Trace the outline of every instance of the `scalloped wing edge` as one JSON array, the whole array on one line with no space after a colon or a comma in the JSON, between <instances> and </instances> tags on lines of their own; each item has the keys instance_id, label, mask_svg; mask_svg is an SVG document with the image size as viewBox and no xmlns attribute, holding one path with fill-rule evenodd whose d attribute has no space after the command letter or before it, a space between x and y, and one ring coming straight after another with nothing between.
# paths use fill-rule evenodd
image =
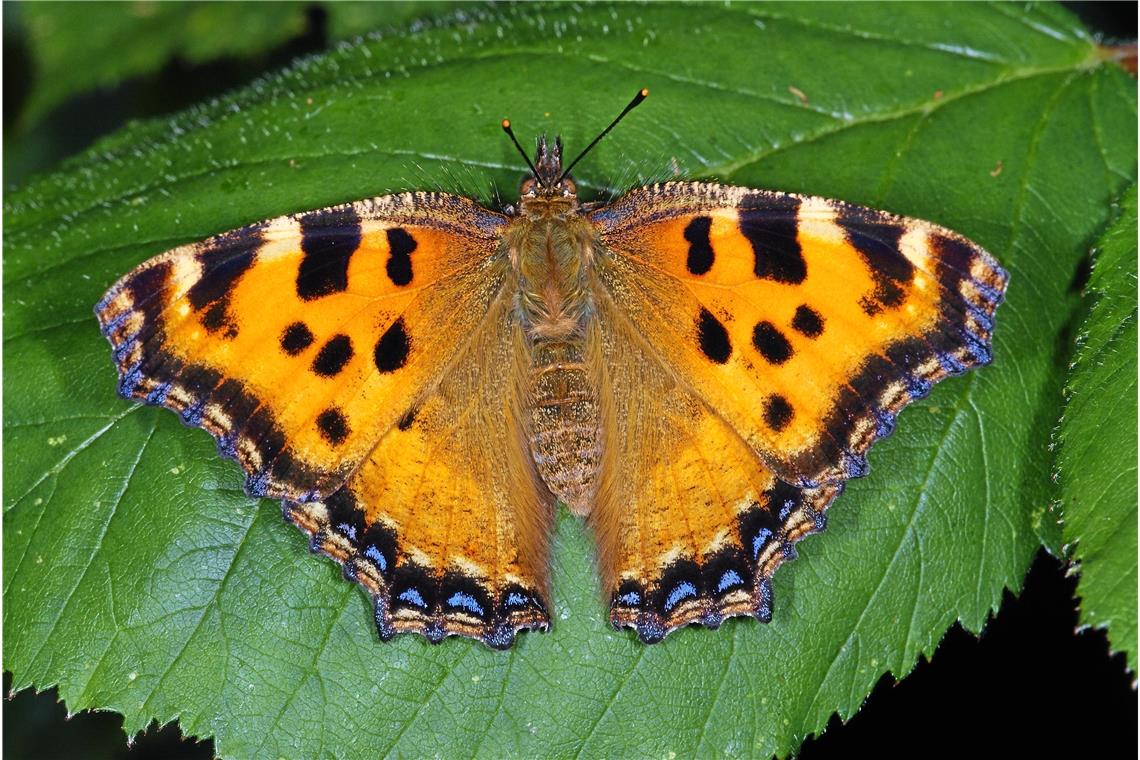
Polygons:
<instances>
[{"instance_id":1,"label":"scalloped wing edge","mask_svg":"<svg viewBox=\"0 0 1140 760\"><path fill-rule=\"evenodd\" d=\"M381 641L388 641L400 633L417 633L436 645L452 635L478 640L492 649L503 650L510 648L521 630L549 631L549 614L539 592L512 583L493 590L480 579L454 571L434 574L400 560L396 534L381 523L366 524L353 496L344 488L323 501L282 502L282 516L308 536L310 552L322 554L339 564L345 579L363 586L373 600L375 626Z\"/></svg>"},{"instance_id":2,"label":"scalloped wing edge","mask_svg":"<svg viewBox=\"0 0 1140 760\"><path fill-rule=\"evenodd\" d=\"M175 411L185 426L205 429L215 440L220 457L238 462L245 474L244 489L251 496L306 500L335 489L349 474L343 470L321 473L306 466L286 450L286 438L270 410L238 380L227 378L214 368L188 362L163 349L163 301L154 295L167 289L173 257L198 251L203 244L193 244L146 261L114 284L93 308L103 336L108 340L118 375L117 393L120 397ZM231 236L238 240L258 224L216 237L219 241Z\"/></svg>"},{"instance_id":3,"label":"scalloped wing edge","mask_svg":"<svg viewBox=\"0 0 1140 760\"><path fill-rule=\"evenodd\" d=\"M658 643L680 628L693 624L716 630L729 617L750 616L763 623L771 622L773 607L772 576L783 563L797 558L795 544L809 535L823 531L826 526L825 511L844 488L843 483L803 491L780 481L768 495L768 505L753 502L738 515L737 524L740 545L723 550L699 563L691 559L676 560L663 570L653 587L646 589L631 579L621 581L611 600L610 623L616 629L626 627L635 629L641 641L647 644Z\"/></svg>"}]
</instances>

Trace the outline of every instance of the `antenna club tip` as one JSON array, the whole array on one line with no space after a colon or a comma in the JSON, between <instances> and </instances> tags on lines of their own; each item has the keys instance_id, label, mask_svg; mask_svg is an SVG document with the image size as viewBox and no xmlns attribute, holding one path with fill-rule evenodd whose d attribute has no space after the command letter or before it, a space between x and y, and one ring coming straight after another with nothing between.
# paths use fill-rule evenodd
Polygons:
<instances>
[{"instance_id":1,"label":"antenna club tip","mask_svg":"<svg viewBox=\"0 0 1140 760\"><path fill-rule=\"evenodd\" d=\"M501 127L505 130L511 128L511 123L509 119L501 119Z\"/></svg>"},{"instance_id":2,"label":"antenna club tip","mask_svg":"<svg viewBox=\"0 0 1140 760\"><path fill-rule=\"evenodd\" d=\"M639 92L639 97L643 99L649 96L649 89L642 87Z\"/></svg>"}]
</instances>

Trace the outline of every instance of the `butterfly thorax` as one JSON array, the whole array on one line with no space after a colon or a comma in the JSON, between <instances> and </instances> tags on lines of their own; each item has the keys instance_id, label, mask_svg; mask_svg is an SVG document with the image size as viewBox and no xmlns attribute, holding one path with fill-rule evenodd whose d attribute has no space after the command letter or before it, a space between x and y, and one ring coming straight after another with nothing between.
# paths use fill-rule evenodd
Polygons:
<instances>
[{"instance_id":1,"label":"butterfly thorax","mask_svg":"<svg viewBox=\"0 0 1140 760\"><path fill-rule=\"evenodd\" d=\"M561 175L561 142L549 146L543 137L539 142L535 165L537 174L523 183L518 207L507 234L507 243L511 262L518 279L518 306L523 326L532 340L543 342L563 342L579 340L592 309L588 285L588 271L591 261L593 235L590 223L582 215L573 180Z\"/></svg>"},{"instance_id":2,"label":"butterfly thorax","mask_svg":"<svg viewBox=\"0 0 1140 760\"><path fill-rule=\"evenodd\" d=\"M560 161L557 143L549 154L541 143L538 162L539 176L524 183L517 213L507 237L510 257L518 282L516 309L529 348L528 437L536 468L551 492L578 514L588 514L593 502L601 456L600 418L594 374L590 370L587 342L594 309L588 279L592 258L594 231L582 214L571 179L558 179Z\"/></svg>"}]
</instances>

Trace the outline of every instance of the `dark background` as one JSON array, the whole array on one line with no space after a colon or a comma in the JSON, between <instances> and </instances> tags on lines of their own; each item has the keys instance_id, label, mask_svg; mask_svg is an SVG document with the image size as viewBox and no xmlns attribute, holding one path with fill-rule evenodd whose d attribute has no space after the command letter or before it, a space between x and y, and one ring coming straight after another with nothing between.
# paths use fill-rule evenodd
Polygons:
<instances>
[{"instance_id":1,"label":"dark background","mask_svg":"<svg viewBox=\"0 0 1140 760\"><path fill-rule=\"evenodd\" d=\"M1066 577L1066 565L1041 551L1018 598L1007 593L999 612L978 638L956 625L947 633L930 662L923 660L901 683L885 675L856 716L845 725L833 716L824 735L806 741L799 756L806 759L841 756L979 755L1137 757L1138 696L1122 655L1110 656L1104 631L1077 631L1076 577ZM301 35L254 61L221 60L193 67L173 58L158 75L129 82L112 90L80 96L54 110L29 134L11 134L35 74L19 30L18 9L5 2L3 59L4 187L10 187L35 172L45 170L131 119L167 114L246 83L257 74L283 66L296 56L328 47L324 10L314 5L308 11L308 26ZM213 742L185 740L176 726L152 727L127 745L119 714L83 712L69 719L53 688L37 695L28 689L3 701L3 756L12 760L27 758L212 758ZM1137 3L1064 3L1107 41L1136 41ZM4 687L7 693L11 679L5 672Z\"/></svg>"}]
</instances>

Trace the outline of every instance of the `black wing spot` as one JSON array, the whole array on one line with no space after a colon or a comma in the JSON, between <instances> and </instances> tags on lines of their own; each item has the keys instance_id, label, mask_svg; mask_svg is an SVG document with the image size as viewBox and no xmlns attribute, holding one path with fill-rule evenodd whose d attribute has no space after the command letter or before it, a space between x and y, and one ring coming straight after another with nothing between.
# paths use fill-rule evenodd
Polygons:
<instances>
[{"instance_id":1,"label":"black wing spot","mask_svg":"<svg viewBox=\"0 0 1140 760\"><path fill-rule=\"evenodd\" d=\"M707 273L711 268L714 262L714 253L711 246L709 234L712 220L707 216L698 216L691 220L684 230L683 235L690 245L687 258L687 270L694 275L702 275Z\"/></svg>"},{"instance_id":2,"label":"black wing spot","mask_svg":"<svg viewBox=\"0 0 1140 760\"><path fill-rule=\"evenodd\" d=\"M406 286L413 280L413 270L410 255L417 247L417 241L404 228L389 228L386 233L389 246L390 255L386 265L386 270L390 280L397 286Z\"/></svg>"},{"instance_id":3,"label":"black wing spot","mask_svg":"<svg viewBox=\"0 0 1140 760\"><path fill-rule=\"evenodd\" d=\"M392 324L376 344L374 355L376 366L382 372L391 372L403 367L406 362L410 347L410 343L402 317Z\"/></svg>"},{"instance_id":4,"label":"black wing spot","mask_svg":"<svg viewBox=\"0 0 1140 760\"><path fill-rule=\"evenodd\" d=\"M782 332L770 322L762 321L755 325L752 338L754 347L769 363L778 365L786 362L794 353L792 346Z\"/></svg>"},{"instance_id":5,"label":"black wing spot","mask_svg":"<svg viewBox=\"0 0 1140 760\"><path fill-rule=\"evenodd\" d=\"M257 250L263 242L261 225L254 225L221 235L213 239L194 255L201 267L201 276L187 292L187 298L194 310L201 313L200 322L210 332L228 339L235 338L238 332L237 325L229 311L230 300L233 289L254 263Z\"/></svg>"},{"instance_id":6,"label":"black wing spot","mask_svg":"<svg viewBox=\"0 0 1140 760\"><path fill-rule=\"evenodd\" d=\"M874 315L885 309L899 306L906 297L906 284L912 280L915 268L902 252L899 243L905 231L904 226L871 210L854 207L846 207L837 214L836 223L844 232L846 238L864 260L874 281L874 290L860 299L860 304L865 314Z\"/></svg>"},{"instance_id":7,"label":"black wing spot","mask_svg":"<svg viewBox=\"0 0 1140 760\"><path fill-rule=\"evenodd\" d=\"M290 356L295 356L310 346L314 341L314 337L307 325L298 321L289 325L281 335L280 344L283 351Z\"/></svg>"},{"instance_id":8,"label":"black wing spot","mask_svg":"<svg viewBox=\"0 0 1140 760\"><path fill-rule=\"evenodd\" d=\"M345 415L337 408L328 408L319 414L316 421L319 432L326 441L333 445L340 445L348 437L349 429Z\"/></svg>"},{"instance_id":9,"label":"black wing spot","mask_svg":"<svg viewBox=\"0 0 1140 760\"><path fill-rule=\"evenodd\" d=\"M797 213L801 202L792 196L780 195L770 196L746 197L739 213L739 230L752 246L754 254L754 272L757 277L790 284L800 284L806 277L806 265L798 239Z\"/></svg>"},{"instance_id":10,"label":"black wing spot","mask_svg":"<svg viewBox=\"0 0 1140 760\"><path fill-rule=\"evenodd\" d=\"M300 264L296 284L297 294L303 300L311 300L346 290L348 285L348 267L352 256L360 245L362 236L359 216L351 208L315 211L300 217L303 257Z\"/></svg>"},{"instance_id":11,"label":"black wing spot","mask_svg":"<svg viewBox=\"0 0 1140 760\"><path fill-rule=\"evenodd\" d=\"M785 429L794 417L794 410L786 398L777 394L767 398L764 407L764 415L766 424L775 432L780 432Z\"/></svg>"},{"instance_id":12,"label":"black wing spot","mask_svg":"<svg viewBox=\"0 0 1140 760\"><path fill-rule=\"evenodd\" d=\"M312 370L315 374L325 377L333 377L341 372L354 355L352 344L350 337L343 334L338 334L332 338L322 347L312 363Z\"/></svg>"},{"instance_id":13,"label":"black wing spot","mask_svg":"<svg viewBox=\"0 0 1140 760\"><path fill-rule=\"evenodd\" d=\"M210 241L207 246L197 252L196 258L201 267L201 275L196 283L187 291L187 299L196 311L216 302L227 300L233 288L245 273L252 267L257 249L263 242L262 225L254 225L218 236Z\"/></svg>"},{"instance_id":14,"label":"black wing spot","mask_svg":"<svg viewBox=\"0 0 1140 760\"><path fill-rule=\"evenodd\" d=\"M228 310L228 298L224 298L210 305L201 316L201 323L211 334L220 334L223 338L234 339L238 334L237 326Z\"/></svg>"},{"instance_id":15,"label":"black wing spot","mask_svg":"<svg viewBox=\"0 0 1140 760\"><path fill-rule=\"evenodd\" d=\"M809 338L817 338L823 333L823 318L817 311L806 305L801 305L797 308L792 322L792 326L795 330Z\"/></svg>"},{"instance_id":16,"label":"black wing spot","mask_svg":"<svg viewBox=\"0 0 1140 760\"><path fill-rule=\"evenodd\" d=\"M722 364L726 363L731 355L732 349L727 330L721 322L710 312L702 307L698 322L698 337L700 349L705 356L715 363Z\"/></svg>"}]
</instances>

